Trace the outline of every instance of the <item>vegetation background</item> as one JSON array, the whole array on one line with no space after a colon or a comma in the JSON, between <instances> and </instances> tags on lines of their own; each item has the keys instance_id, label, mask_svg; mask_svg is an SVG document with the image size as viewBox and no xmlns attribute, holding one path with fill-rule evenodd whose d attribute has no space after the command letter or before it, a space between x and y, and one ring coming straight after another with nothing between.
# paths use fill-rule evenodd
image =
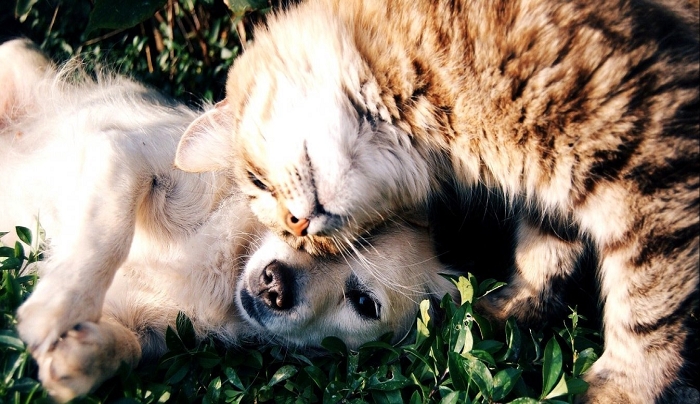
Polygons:
<instances>
[{"instance_id":1,"label":"vegetation background","mask_svg":"<svg viewBox=\"0 0 700 404\"><path fill-rule=\"evenodd\" d=\"M441 305L443 321L429 318L425 301L416 320L416 327L406 346L394 347L383 341L368 344L356 352L349 352L338 339L330 338L324 342L328 352L318 358L267 346L225 350L215 340L195 341L189 320L179 316L176 329L167 331L170 352L158 361L135 370L125 369L90 396L77 400L86 403L116 402L123 403L192 402L211 403L270 402L282 403L337 402L419 403L572 402L574 394L586 388L580 376L600 354L598 333L580 326L581 317L574 308L566 320L540 330L519 329L512 321L502 330L494 331L471 307L475 300L503 284L490 280L479 281L469 274L457 281L463 298L459 305L444 299ZM289 6L292 1L272 0L4 0L0 1L0 42L20 35L32 39L57 63L78 55L89 65L102 65L131 76L195 107L222 98L227 69L251 41L252 26L264 22L266 13ZM37 278L22 270L40 258L41 235L20 227L1 231L16 231L22 241L13 246L0 246L0 403L50 402L36 379L36 367L14 329L14 312L31 291ZM4 193L0 182L0 197L12 197Z\"/></svg>"}]
</instances>

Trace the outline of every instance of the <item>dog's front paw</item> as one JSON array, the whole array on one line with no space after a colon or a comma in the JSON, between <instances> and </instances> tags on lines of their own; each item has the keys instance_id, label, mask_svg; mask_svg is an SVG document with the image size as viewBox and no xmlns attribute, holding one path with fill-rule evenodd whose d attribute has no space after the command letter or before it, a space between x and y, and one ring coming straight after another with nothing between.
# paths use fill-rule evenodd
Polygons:
<instances>
[{"instance_id":1,"label":"dog's front paw","mask_svg":"<svg viewBox=\"0 0 700 404\"><path fill-rule=\"evenodd\" d=\"M85 321L98 322L102 309L100 305L89 291L71 289L46 279L42 279L28 299L17 311L17 329L21 338L27 345L29 349L35 356L39 356L46 352L59 338L77 324Z\"/></svg>"},{"instance_id":2,"label":"dog's front paw","mask_svg":"<svg viewBox=\"0 0 700 404\"><path fill-rule=\"evenodd\" d=\"M44 387L54 399L64 402L88 392L98 383L103 380L103 372L105 356L105 347L111 344L100 331L96 323L85 322L77 325L58 339L44 354L37 357L37 361L39 365L39 377Z\"/></svg>"},{"instance_id":3,"label":"dog's front paw","mask_svg":"<svg viewBox=\"0 0 700 404\"><path fill-rule=\"evenodd\" d=\"M133 333L119 325L102 322L98 323L88 322L83 322L74 327L59 338L44 354L37 357L37 361L39 365L39 378L51 397L60 402L65 402L87 393L104 381L115 374L122 362L135 366L140 356L140 348Z\"/></svg>"}]
</instances>

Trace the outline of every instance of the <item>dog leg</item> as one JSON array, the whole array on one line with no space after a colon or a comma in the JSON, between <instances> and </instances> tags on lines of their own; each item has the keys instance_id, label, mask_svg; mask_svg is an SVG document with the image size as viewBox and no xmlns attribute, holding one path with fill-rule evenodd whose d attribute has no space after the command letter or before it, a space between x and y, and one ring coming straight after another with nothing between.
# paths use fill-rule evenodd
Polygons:
<instances>
[{"instance_id":1,"label":"dog leg","mask_svg":"<svg viewBox=\"0 0 700 404\"><path fill-rule=\"evenodd\" d=\"M45 263L40 273L41 278L31 296L18 310L18 332L35 356L40 356L62 335L76 325L85 321L96 322L100 319L105 295L117 269L127 258L134 237L137 207L148 190L148 177L143 178L141 161L122 152L126 147L124 138L106 133L98 133L86 140L86 148L77 181L73 182L75 188L65 190L65 194L57 196L59 205L56 210L61 216L60 220L61 226L57 233L47 235L50 239L49 259Z\"/></svg>"}]
</instances>

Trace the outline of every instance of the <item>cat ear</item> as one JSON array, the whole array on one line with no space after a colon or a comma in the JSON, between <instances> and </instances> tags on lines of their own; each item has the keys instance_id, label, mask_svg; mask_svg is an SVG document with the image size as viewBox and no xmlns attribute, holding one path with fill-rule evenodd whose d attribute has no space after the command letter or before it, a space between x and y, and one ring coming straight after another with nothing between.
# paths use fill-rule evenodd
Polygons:
<instances>
[{"instance_id":1,"label":"cat ear","mask_svg":"<svg viewBox=\"0 0 700 404\"><path fill-rule=\"evenodd\" d=\"M38 95L36 90L37 84L46 74L52 64L48 59L34 43L26 39L16 39L3 43L0 47L0 81L4 90L0 92L0 128L5 123L28 112L36 104Z\"/></svg>"},{"instance_id":2,"label":"cat ear","mask_svg":"<svg viewBox=\"0 0 700 404\"><path fill-rule=\"evenodd\" d=\"M216 106L205 113L191 123L180 140L175 157L175 167L187 172L203 172L220 170L230 166L230 154L232 145L233 125L233 118L228 112L226 99L214 105Z\"/></svg>"}]
</instances>

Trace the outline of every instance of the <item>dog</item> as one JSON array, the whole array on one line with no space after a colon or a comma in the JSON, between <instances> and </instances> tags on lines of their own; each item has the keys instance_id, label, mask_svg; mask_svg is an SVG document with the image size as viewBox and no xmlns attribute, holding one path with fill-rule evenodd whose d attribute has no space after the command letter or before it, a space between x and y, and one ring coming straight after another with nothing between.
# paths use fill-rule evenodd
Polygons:
<instances>
[{"instance_id":1,"label":"dog","mask_svg":"<svg viewBox=\"0 0 700 404\"><path fill-rule=\"evenodd\" d=\"M172 166L181 133L200 114L128 78L97 72L89 75L75 60L58 69L28 40L18 39L0 45L0 81L6 89L0 96L0 144L4 154L0 166L8 197L0 199L0 230L17 225L42 226L46 235L46 259L33 268L41 276L36 288L18 310L18 331L39 365L39 380L56 401L66 401L90 391L115 374L122 362L134 367L144 358L161 355L166 349L164 333L181 311L192 320L197 337L213 336L232 347L243 342L273 343L301 349L318 348L326 335L340 337L351 349L391 331L396 342L412 329L418 305L424 299L441 299L447 292L456 298L456 286L441 274L456 274L439 261L425 225L396 221L383 226L338 256L316 257L290 247L260 224L249 210L246 198L235 188L231 174L225 171L202 174L185 173ZM12 245L17 239L8 233L1 241Z\"/></svg>"}]
</instances>

